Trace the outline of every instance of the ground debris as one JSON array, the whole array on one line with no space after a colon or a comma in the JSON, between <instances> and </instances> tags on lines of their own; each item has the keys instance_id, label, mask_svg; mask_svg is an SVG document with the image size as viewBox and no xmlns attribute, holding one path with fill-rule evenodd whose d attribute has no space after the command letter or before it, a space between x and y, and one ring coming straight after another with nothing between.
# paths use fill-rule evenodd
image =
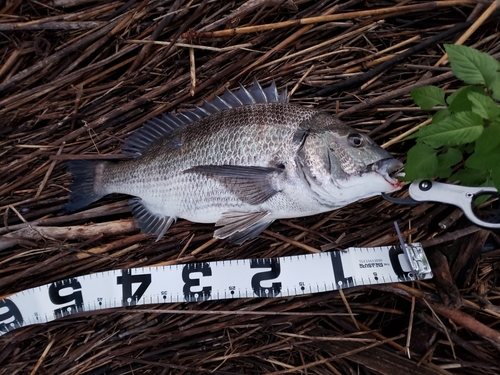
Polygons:
<instances>
[{"instance_id":1,"label":"ground debris","mask_svg":"<svg viewBox=\"0 0 500 375\"><path fill-rule=\"evenodd\" d=\"M240 83L248 87L256 77L265 86L274 79L280 91L287 88L292 102L334 113L361 132L369 133L402 161L412 143L400 136L426 121L429 116L414 105L408 92L417 85L434 84L449 90L460 86L444 61L442 43L462 42L498 57L500 41L498 18L486 16L494 11L495 2L466 0L408 2L351 0L344 2L303 0L297 1L116 1L62 0L24 2L12 0L0 6L0 24L0 292L2 296L72 276L140 266L249 258L277 257L358 246L380 246L398 243L392 221L398 221L406 241L422 241L433 251L450 297L442 302L443 285L431 281L358 288L292 298L238 300L123 308L67 317L48 324L28 326L0 337L0 374L118 374L131 373L186 374L280 374L291 373L316 374L500 374L499 242L499 234L478 229L448 206L428 204L415 207L397 206L375 197L323 215L276 222L256 240L237 246L212 238L214 226L178 221L161 241L140 233L132 220L125 196L112 195L71 216L60 211L67 201L70 178L63 161L74 159L119 159L122 142L147 119L167 111L190 109ZM331 315L351 310L351 315Z\"/></svg>"}]
</instances>

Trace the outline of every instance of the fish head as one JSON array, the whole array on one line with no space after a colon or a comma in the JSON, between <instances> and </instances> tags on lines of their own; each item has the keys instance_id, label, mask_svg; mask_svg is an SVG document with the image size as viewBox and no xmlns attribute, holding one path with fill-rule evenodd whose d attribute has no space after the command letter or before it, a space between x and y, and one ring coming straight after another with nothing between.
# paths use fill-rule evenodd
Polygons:
<instances>
[{"instance_id":1,"label":"fish head","mask_svg":"<svg viewBox=\"0 0 500 375\"><path fill-rule=\"evenodd\" d=\"M341 180L356 176L372 175L383 179L387 184L386 188L392 191L400 189L402 184L391 175L403 167L403 163L395 158L366 135L358 132L352 128L347 126L343 126L336 130L325 133L325 140L327 145L330 162L330 168L333 178Z\"/></svg>"},{"instance_id":2,"label":"fish head","mask_svg":"<svg viewBox=\"0 0 500 375\"><path fill-rule=\"evenodd\" d=\"M304 154L310 154L306 158L307 167L316 183L314 189L326 201L330 200L335 204L344 205L359 199L399 190L403 186L393 175L403 167L403 163L395 158L366 135L359 132L330 115L322 114L310 120L312 124L311 133L304 143Z\"/></svg>"}]
</instances>

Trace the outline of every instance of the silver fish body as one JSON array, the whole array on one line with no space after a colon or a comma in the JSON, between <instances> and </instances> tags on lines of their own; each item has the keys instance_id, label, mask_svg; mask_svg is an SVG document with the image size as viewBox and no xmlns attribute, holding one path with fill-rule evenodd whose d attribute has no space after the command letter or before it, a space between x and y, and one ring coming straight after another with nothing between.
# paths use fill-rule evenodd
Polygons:
<instances>
[{"instance_id":1,"label":"silver fish body","mask_svg":"<svg viewBox=\"0 0 500 375\"><path fill-rule=\"evenodd\" d=\"M242 88L236 93L228 91L221 97L183 115L166 114L160 119L152 119L130 137L123 147L122 152L131 159L122 163L76 161L68 163L74 179L67 210L74 211L110 193L122 193L135 196L130 202L133 213L143 232L155 234L159 240L178 217L195 222L214 223L222 228L215 230L215 237L228 238L238 244L255 237L276 219L306 216L333 210L360 199L400 189L401 185L390 174L401 167L401 163L367 137L351 128L327 113L287 103L284 95L279 95L274 85L263 90L257 82L248 90Z\"/></svg>"}]
</instances>

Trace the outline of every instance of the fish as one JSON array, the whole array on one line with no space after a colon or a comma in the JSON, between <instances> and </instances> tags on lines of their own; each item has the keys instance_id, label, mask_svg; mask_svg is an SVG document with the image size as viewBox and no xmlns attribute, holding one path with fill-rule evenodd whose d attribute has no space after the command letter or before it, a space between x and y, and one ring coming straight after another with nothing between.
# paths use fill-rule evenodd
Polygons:
<instances>
[{"instance_id":1,"label":"fish","mask_svg":"<svg viewBox=\"0 0 500 375\"><path fill-rule=\"evenodd\" d=\"M131 135L121 147L125 161L75 160L66 163L73 178L68 203L64 208L66 212L75 212L111 193L120 193L132 196L129 203L133 215L143 233L155 235L158 242L178 218L200 223L215 223L214 237L240 244L256 237L276 220L308 216L335 210L360 199L400 190L402 186L394 174L404 165L366 135L350 127L327 112L290 103L286 91L279 93L274 82L264 89L255 79L253 85L247 89L241 85L238 91L229 90L193 110L178 114L168 113L149 120Z\"/></svg>"}]
</instances>

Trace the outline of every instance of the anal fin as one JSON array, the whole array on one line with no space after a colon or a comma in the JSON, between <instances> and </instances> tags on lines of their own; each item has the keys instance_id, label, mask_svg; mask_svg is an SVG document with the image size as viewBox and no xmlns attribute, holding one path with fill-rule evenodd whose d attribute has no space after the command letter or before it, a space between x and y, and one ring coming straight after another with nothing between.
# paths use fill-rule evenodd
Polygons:
<instances>
[{"instance_id":1,"label":"anal fin","mask_svg":"<svg viewBox=\"0 0 500 375\"><path fill-rule=\"evenodd\" d=\"M143 233L156 235L157 239L156 241L160 240L175 220L176 219L168 216L163 216L151 213L144 204L141 198L136 197L129 200L129 204L131 208L132 213L140 228Z\"/></svg>"},{"instance_id":2,"label":"anal fin","mask_svg":"<svg viewBox=\"0 0 500 375\"><path fill-rule=\"evenodd\" d=\"M214 232L214 237L222 239L229 238L230 241L239 245L248 240L255 238L271 224L275 220L266 219L270 212L243 212L234 211L223 213L222 217L217 221L216 226L222 226Z\"/></svg>"}]
</instances>

